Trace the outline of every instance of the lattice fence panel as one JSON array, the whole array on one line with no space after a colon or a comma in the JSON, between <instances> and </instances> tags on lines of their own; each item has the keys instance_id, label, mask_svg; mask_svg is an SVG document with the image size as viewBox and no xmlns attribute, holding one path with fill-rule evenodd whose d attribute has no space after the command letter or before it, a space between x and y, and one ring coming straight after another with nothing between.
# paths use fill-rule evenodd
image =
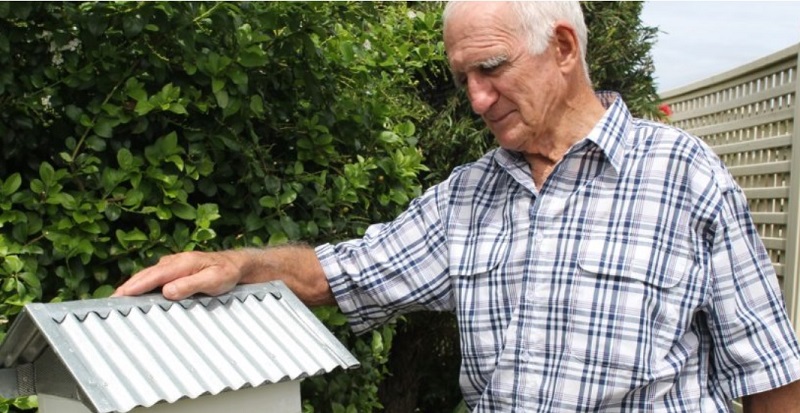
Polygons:
<instances>
[{"instance_id":1,"label":"lattice fence panel","mask_svg":"<svg viewBox=\"0 0 800 413\"><path fill-rule=\"evenodd\" d=\"M791 197L799 191L791 185L800 186L800 153L793 143L799 141L795 118L799 112L796 101L798 97L798 51L798 45L708 80L666 94L662 97L673 111L671 123L699 137L715 150L744 191L760 235L767 249L787 299L787 307L794 308L797 300L796 279L798 234L797 221L798 200ZM797 178L792 181L793 166Z\"/></svg>"}]
</instances>

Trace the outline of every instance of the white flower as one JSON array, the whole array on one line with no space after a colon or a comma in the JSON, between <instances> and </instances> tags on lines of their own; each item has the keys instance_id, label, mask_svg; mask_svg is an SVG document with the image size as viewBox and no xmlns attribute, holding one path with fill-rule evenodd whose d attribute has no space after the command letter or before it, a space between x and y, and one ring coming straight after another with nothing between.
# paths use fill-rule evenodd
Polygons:
<instances>
[{"instance_id":1,"label":"white flower","mask_svg":"<svg viewBox=\"0 0 800 413\"><path fill-rule=\"evenodd\" d=\"M364 41L363 45L362 45L365 50L371 50L371 43L369 39L368 39Z\"/></svg>"},{"instance_id":2,"label":"white flower","mask_svg":"<svg viewBox=\"0 0 800 413\"><path fill-rule=\"evenodd\" d=\"M41 102L42 106L48 109L52 108L51 100L51 96L49 95L41 98Z\"/></svg>"},{"instance_id":3,"label":"white flower","mask_svg":"<svg viewBox=\"0 0 800 413\"><path fill-rule=\"evenodd\" d=\"M69 42L68 43L62 50L67 50L75 52L74 51L79 47L81 43L79 39L75 38Z\"/></svg>"},{"instance_id":4,"label":"white flower","mask_svg":"<svg viewBox=\"0 0 800 413\"><path fill-rule=\"evenodd\" d=\"M406 14L409 19L413 19L416 18L417 14L412 10L409 10Z\"/></svg>"},{"instance_id":5,"label":"white flower","mask_svg":"<svg viewBox=\"0 0 800 413\"><path fill-rule=\"evenodd\" d=\"M61 65L64 62L62 54L58 51L57 51L53 54L52 61L53 65L57 67Z\"/></svg>"}]
</instances>

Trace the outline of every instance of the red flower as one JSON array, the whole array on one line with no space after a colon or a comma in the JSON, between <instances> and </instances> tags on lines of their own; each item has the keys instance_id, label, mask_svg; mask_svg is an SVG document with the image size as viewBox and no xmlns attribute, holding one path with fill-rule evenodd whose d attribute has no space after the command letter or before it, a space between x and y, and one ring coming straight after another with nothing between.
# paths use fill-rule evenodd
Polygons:
<instances>
[{"instance_id":1,"label":"red flower","mask_svg":"<svg viewBox=\"0 0 800 413\"><path fill-rule=\"evenodd\" d=\"M658 106L658 108L664 115L668 117L672 115L674 113L673 112L669 105L665 103L662 104Z\"/></svg>"}]
</instances>

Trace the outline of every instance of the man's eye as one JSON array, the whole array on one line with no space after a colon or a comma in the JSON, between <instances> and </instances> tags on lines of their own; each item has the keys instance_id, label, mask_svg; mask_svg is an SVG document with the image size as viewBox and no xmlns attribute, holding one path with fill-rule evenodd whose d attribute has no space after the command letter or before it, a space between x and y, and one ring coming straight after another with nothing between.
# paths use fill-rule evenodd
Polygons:
<instances>
[{"instance_id":1,"label":"man's eye","mask_svg":"<svg viewBox=\"0 0 800 413\"><path fill-rule=\"evenodd\" d=\"M489 75L497 71L501 66L500 64L486 64L480 66L479 69L482 74Z\"/></svg>"}]
</instances>

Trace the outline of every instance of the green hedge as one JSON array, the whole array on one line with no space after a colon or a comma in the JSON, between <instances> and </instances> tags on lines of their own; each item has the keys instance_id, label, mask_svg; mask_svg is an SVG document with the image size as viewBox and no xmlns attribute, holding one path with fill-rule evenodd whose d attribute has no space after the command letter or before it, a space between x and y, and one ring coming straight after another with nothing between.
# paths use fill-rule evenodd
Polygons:
<instances>
[{"instance_id":1,"label":"green hedge","mask_svg":"<svg viewBox=\"0 0 800 413\"><path fill-rule=\"evenodd\" d=\"M313 244L359 236L370 223L391 220L425 187L447 176L452 167L476 159L493 141L470 111L464 96L453 89L444 60L439 3L133 2L99 3L0 2L0 263L0 337L24 303L105 297L126 277L170 252L281 244L300 240ZM649 51L656 31L639 23L640 3L588 3L583 4L590 30L589 61L597 87L621 90L633 112L655 116L656 99ZM363 337L352 336L341 313L332 308L319 308L315 312L346 343L363 365L359 371L336 373L304 381L304 412L365 412L379 410L378 387L387 375L387 361L395 334L429 334L426 317L414 318L421 328L398 330L389 325ZM426 399L440 399L437 411L453 406L448 383L455 383L454 369L443 370L429 358L456 360L458 355L433 351L457 348L457 336L451 332L422 347L431 351L416 357L415 369L438 385ZM35 399L0 400L0 412L32 407Z\"/></svg>"},{"instance_id":2,"label":"green hedge","mask_svg":"<svg viewBox=\"0 0 800 413\"><path fill-rule=\"evenodd\" d=\"M403 3L170 3L165 2L75 3L0 3L0 8L0 128L3 150L0 162L0 313L6 323L28 302L68 300L108 296L121 281L166 253L248 246L277 245L298 240L315 243L359 236L369 223L393 219L421 189L418 176L425 170L416 127L433 112L418 95L418 87L443 67L438 14L410 8ZM361 338L351 336L339 311L323 308L317 314L341 335L365 366L358 371L306 381L304 411L370 411L379 406L376 394L391 343L392 326Z\"/></svg>"}]
</instances>

